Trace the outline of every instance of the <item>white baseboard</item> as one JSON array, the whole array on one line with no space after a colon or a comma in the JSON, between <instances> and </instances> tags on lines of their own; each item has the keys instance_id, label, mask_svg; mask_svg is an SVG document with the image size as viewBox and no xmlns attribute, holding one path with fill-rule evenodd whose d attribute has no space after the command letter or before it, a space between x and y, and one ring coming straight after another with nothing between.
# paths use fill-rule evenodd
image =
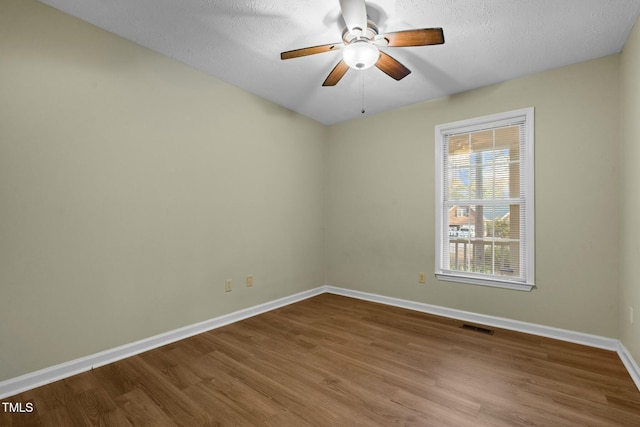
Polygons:
<instances>
[{"instance_id":1,"label":"white baseboard","mask_svg":"<svg viewBox=\"0 0 640 427\"><path fill-rule=\"evenodd\" d=\"M214 329L315 296L326 292L322 286L308 291L303 292L221 316L134 342L43 369L0 382L0 399L4 398L84 372L122 359Z\"/></svg>"},{"instance_id":2,"label":"white baseboard","mask_svg":"<svg viewBox=\"0 0 640 427\"><path fill-rule=\"evenodd\" d=\"M640 390L640 368L632 356L622 342L619 342L617 352L622 362L629 373L637 388Z\"/></svg>"},{"instance_id":3,"label":"white baseboard","mask_svg":"<svg viewBox=\"0 0 640 427\"><path fill-rule=\"evenodd\" d=\"M423 303L341 288L326 286L326 292L384 304L455 319L480 324L546 337L608 350L617 351L619 340L614 339L567 330L508 319L454 309Z\"/></svg>"},{"instance_id":4,"label":"white baseboard","mask_svg":"<svg viewBox=\"0 0 640 427\"><path fill-rule=\"evenodd\" d=\"M330 293L432 314L464 321L547 337L617 352L637 387L640 391L640 369L630 353L619 340L567 330L459 310L433 305L331 286L320 287L221 316L101 352L67 362L0 382L0 400L25 391L62 379L174 342L297 302L324 293Z\"/></svg>"},{"instance_id":5,"label":"white baseboard","mask_svg":"<svg viewBox=\"0 0 640 427\"><path fill-rule=\"evenodd\" d=\"M365 300L436 315L479 324L551 338L617 352L621 360L640 392L640 368L624 345L617 339L610 338L568 330L536 324L464 311L412 301L400 299L364 292L325 285L325 292Z\"/></svg>"}]
</instances>

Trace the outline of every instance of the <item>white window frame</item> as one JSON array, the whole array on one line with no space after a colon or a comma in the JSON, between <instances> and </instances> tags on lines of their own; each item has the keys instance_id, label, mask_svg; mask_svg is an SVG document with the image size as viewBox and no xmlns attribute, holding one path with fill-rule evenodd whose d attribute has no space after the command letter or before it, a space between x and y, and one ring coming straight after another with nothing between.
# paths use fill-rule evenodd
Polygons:
<instances>
[{"instance_id":1,"label":"white window frame","mask_svg":"<svg viewBox=\"0 0 640 427\"><path fill-rule=\"evenodd\" d=\"M535 256L534 157L534 107L522 109L444 124L435 126L435 137L436 163L435 167L436 195L436 250L435 277L440 280L518 290L529 291L535 286ZM444 268L444 245L449 245L448 217L445 216L444 204L445 184L444 174L447 170L444 160L445 136L450 135L504 127L521 120L524 116L525 156L521 173L521 185L526 223L521 229L520 241L523 246L524 252L521 262L525 262L525 278L516 278L488 276L484 274L450 270Z\"/></svg>"}]
</instances>

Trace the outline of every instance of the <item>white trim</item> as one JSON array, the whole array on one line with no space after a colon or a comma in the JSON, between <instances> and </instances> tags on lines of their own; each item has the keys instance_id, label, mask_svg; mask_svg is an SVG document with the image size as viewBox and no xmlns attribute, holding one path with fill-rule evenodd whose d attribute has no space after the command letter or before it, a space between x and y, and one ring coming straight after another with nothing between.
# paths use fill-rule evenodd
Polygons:
<instances>
[{"instance_id":1,"label":"white trim","mask_svg":"<svg viewBox=\"0 0 640 427\"><path fill-rule=\"evenodd\" d=\"M204 321L138 341L30 373L0 382L0 400L30 389L44 385L174 342L282 307L325 293L330 293L441 316L565 341L617 352L622 362L640 391L640 369L630 353L619 340L600 336L470 312L418 302L394 298L365 292L325 285L320 287Z\"/></svg>"},{"instance_id":2,"label":"white trim","mask_svg":"<svg viewBox=\"0 0 640 427\"><path fill-rule=\"evenodd\" d=\"M474 118L465 119L458 121L437 125L436 128L440 130L443 135L452 136L473 132L481 131L487 129L493 129L499 127L505 127L520 123L521 121L530 119L529 113L533 110L533 106L526 108Z\"/></svg>"},{"instance_id":3,"label":"white trim","mask_svg":"<svg viewBox=\"0 0 640 427\"><path fill-rule=\"evenodd\" d=\"M400 299L358 291L335 287L327 286L326 292L384 304L459 320L540 336L546 337L607 350L618 351L620 342L616 339L536 324L476 313L418 302Z\"/></svg>"},{"instance_id":4,"label":"white trim","mask_svg":"<svg viewBox=\"0 0 640 427\"><path fill-rule=\"evenodd\" d=\"M524 283L512 282L495 280L479 277L473 277L461 274L441 272L443 273L436 273L435 276L438 280L446 281L469 284L501 288L517 290L530 292L535 285Z\"/></svg>"},{"instance_id":5,"label":"white trim","mask_svg":"<svg viewBox=\"0 0 640 427\"><path fill-rule=\"evenodd\" d=\"M241 310L157 335L60 364L0 382L0 399L4 398L84 372L168 344L260 314L301 301L325 292L323 286Z\"/></svg>"},{"instance_id":6,"label":"white trim","mask_svg":"<svg viewBox=\"0 0 640 427\"><path fill-rule=\"evenodd\" d=\"M640 391L640 368L629 352L627 348L619 340L617 351L620 358L635 384Z\"/></svg>"},{"instance_id":7,"label":"white trim","mask_svg":"<svg viewBox=\"0 0 640 427\"><path fill-rule=\"evenodd\" d=\"M620 340L616 339L558 328L525 322L454 309L423 303L400 299L359 291L325 285L326 292L335 294L407 309L459 320L535 335L612 351L617 353L637 388L640 392L640 368L631 354Z\"/></svg>"}]
</instances>

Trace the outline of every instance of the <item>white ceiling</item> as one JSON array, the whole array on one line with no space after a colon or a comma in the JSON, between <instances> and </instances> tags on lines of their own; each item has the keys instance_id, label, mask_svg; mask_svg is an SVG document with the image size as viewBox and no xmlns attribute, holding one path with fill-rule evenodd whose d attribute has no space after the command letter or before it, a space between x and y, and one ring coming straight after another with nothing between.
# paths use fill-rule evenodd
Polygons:
<instances>
[{"instance_id":1,"label":"white ceiling","mask_svg":"<svg viewBox=\"0 0 640 427\"><path fill-rule=\"evenodd\" d=\"M332 124L361 116L362 86L364 82L364 106L368 115L436 98L542 71L620 52L640 12L640 0L368 0L367 7L368 17L377 24L381 33L416 28L443 27L446 44L426 47L388 47L382 49L407 66L413 72L402 81L395 81L374 67L364 71L350 70L335 87L321 87L322 82L342 56L340 51L280 61L280 52L305 47L341 41L343 24L338 0L40 0L45 3L104 29L208 73L252 93L325 124Z\"/></svg>"}]
</instances>

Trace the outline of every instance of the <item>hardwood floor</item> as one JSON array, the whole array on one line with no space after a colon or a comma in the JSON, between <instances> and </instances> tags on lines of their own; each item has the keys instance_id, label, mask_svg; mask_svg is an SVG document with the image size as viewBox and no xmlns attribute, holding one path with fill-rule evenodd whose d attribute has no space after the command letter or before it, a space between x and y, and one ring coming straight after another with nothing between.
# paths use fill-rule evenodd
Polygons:
<instances>
[{"instance_id":1,"label":"hardwood floor","mask_svg":"<svg viewBox=\"0 0 640 427\"><path fill-rule=\"evenodd\" d=\"M640 426L640 395L617 355L612 352L499 329L492 335L461 328L463 322L329 294L325 294L166 346L3 400L34 404L33 413L0 414L1 426L67 426L78 425L149 426L254 425L277 426L410 425L421 426Z\"/></svg>"}]
</instances>

